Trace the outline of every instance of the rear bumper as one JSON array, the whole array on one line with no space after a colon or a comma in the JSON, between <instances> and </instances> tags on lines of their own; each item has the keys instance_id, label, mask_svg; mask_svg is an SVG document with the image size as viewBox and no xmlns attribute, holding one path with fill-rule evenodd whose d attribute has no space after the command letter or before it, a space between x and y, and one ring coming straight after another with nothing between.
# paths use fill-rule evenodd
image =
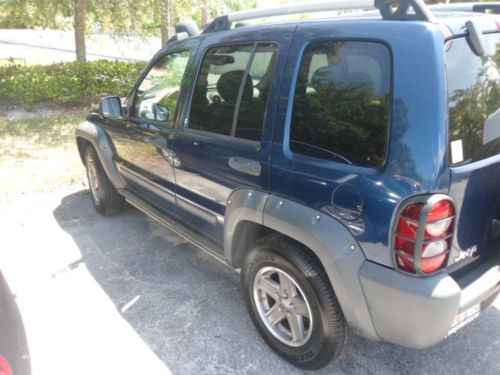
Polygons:
<instances>
[{"instance_id":1,"label":"rear bumper","mask_svg":"<svg viewBox=\"0 0 500 375\"><path fill-rule=\"evenodd\" d=\"M375 330L381 340L416 349L432 346L445 338L453 325L457 314L462 312L475 305L481 304L481 311L491 304L496 296L500 291L500 264L495 260L493 264L489 263L488 267L473 281L463 288L459 286L461 282L444 273L425 278L411 277L371 262L365 262L359 270L359 277Z\"/></svg>"}]
</instances>

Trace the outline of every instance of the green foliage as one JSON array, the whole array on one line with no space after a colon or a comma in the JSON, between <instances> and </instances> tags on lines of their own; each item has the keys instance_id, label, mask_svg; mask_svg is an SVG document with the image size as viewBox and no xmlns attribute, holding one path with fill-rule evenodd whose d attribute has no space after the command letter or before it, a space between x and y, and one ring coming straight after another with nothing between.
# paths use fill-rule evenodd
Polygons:
<instances>
[{"instance_id":1,"label":"green foliage","mask_svg":"<svg viewBox=\"0 0 500 375\"><path fill-rule=\"evenodd\" d=\"M88 27L88 31L111 31L115 34L121 35L125 34L160 35L161 21L166 17L170 22L169 27L172 31L176 23L185 20L195 20L201 28L201 8L206 2L210 19L218 16L227 11L234 11L256 7L256 0L226 0L222 1L210 0L84 0L86 4ZM0 0L0 28L50 28L63 29L72 27L72 22L74 0ZM167 15L167 2L170 10Z\"/></svg>"},{"instance_id":2,"label":"green foliage","mask_svg":"<svg viewBox=\"0 0 500 375\"><path fill-rule=\"evenodd\" d=\"M0 0L0 28L53 28L67 28L71 26L71 22L64 18L70 16L72 11L72 5L71 1L66 1L26 0Z\"/></svg>"},{"instance_id":3,"label":"green foliage","mask_svg":"<svg viewBox=\"0 0 500 375\"><path fill-rule=\"evenodd\" d=\"M51 101L62 103L73 102L91 98L102 94L126 95L132 87L145 65L144 63L132 63L117 61L100 60L84 63L80 62L60 63L47 66L38 65L25 67L21 66L14 66L0 67L0 101L31 104L36 102Z\"/></svg>"}]
</instances>

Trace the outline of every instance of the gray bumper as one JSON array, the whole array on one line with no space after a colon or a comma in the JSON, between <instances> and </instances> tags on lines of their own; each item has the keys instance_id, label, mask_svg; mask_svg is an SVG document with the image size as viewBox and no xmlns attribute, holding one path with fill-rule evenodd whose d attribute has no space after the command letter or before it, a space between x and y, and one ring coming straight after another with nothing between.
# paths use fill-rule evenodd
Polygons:
<instances>
[{"instance_id":1,"label":"gray bumper","mask_svg":"<svg viewBox=\"0 0 500 375\"><path fill-rule=\"evenodd\" d=\"M367 302L374 327L380 339L410 348L424 348L436 344L446 337L452 325L457 314L474 305L486 301L490 303L500 290L500 268L498 264L491 266L463 290L452 277L445 273L425 278L420 278L408 276L388 268L366 261L359 270L359 276L362 288Z\"/></svg>"}]
</instances>

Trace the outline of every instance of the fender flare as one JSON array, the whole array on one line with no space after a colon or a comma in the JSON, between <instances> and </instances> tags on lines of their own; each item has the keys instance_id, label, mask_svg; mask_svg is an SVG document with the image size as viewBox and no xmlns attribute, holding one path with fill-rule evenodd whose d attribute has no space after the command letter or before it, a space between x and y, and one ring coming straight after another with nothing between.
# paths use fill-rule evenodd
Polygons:
<instances>
[{"instance_id":1,"label":"fender flare","mask_svg":"<svg viewBox=\"0 0 500 375\"><path fill-rule=\"evenodd\" d=\"M229 198L225 217L224 242L224 251L228 263L232 265L233 253L233 238L238 224L243 220L250 221L285 235L301 243L312 251L322 264L331 283L346 318L351 327L356 333L373 340L380 340L375 330L373 323L358 275L361 266L367 261L365 256L354 237L342 224L329 215L288 199L253 189L236 189Z\"/></svg>"},{"instance_id":2,"label":"fender flare","mask_svg":"<svg viewBox=\"0 0 500 375\"><path fill-rule=\"evenodd\" d=\"M117 170L114 160L114 154L112 145L105 131L98 126L91 122L85 121L78 126L75 132L75 136L78 144L78 139L80 138L89 142L94 147L106 174L115 188L118 189L123 189L126 187L126 183ZM79 148L80 155L83 163L84 161L84 156Z\"/></svg>"}]
</instances>

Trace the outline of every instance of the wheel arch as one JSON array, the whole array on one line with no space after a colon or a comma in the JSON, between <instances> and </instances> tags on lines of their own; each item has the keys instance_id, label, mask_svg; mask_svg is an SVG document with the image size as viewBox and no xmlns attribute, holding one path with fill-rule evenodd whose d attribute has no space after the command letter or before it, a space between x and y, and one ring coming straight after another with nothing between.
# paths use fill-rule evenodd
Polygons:
<instances>
[{"instance_id":1,"label":"wheel arch","mask_svg":"<svg viewBox=\"0 0 500 375\"><path fill-rule=\"evenodd\" d=\"M77 146L82 162L85 163L84 157L86 148L90 145L94 147L106 174L113 185L117 189L122 189L126 187L126 183L117 170L114 160L114 149L111 142L103 129L91 122L85 121L78 126L75 132Z\"/></svg>"},{"instance_id":2,"label":"wheel arch","mask_svg":"<svg viewBox=\"0 0 500 375\"><path fill-rule=\"evenodd\" d=\"M302 245L312 253L325 271L335 292L345 316L351 327L354 331L370 339L380 340L374 328L358 276L358 271L366 259L356 240L344 226L332 217L299 203L264 192L251 189L237 189L231 195L228 201L225 220L224 252L228 263L235 268L239 268L245 256L255 241L264 236L273 233L279 233Z\"/></svg>"}]
</instances>

